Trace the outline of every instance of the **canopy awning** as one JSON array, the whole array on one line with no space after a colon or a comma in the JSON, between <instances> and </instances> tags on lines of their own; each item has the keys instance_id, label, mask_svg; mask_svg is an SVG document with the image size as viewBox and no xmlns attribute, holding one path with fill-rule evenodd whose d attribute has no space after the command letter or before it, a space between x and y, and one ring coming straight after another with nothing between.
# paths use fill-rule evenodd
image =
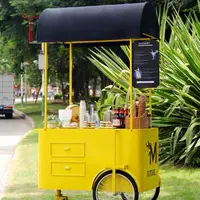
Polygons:
<instances>
[{"instance_id":1,"label":"canopy awning","mask_svg":"<svg viewBox=\"0 0 200 200\"><path fill-rule=\"evenodd\" d=\"M150 3L134 3L130 4L105 5L99 6L76 7L56 8L49 8L44 10L40 15L37 30L37 41L42 42L61 42L90 41L97 41L114 40L127 39L134 38L134 39L147 37L146 35L153 36L151 37L159 38L159 28L157 18L155 11L153 7Z\"/></svg>"}]
</instances>

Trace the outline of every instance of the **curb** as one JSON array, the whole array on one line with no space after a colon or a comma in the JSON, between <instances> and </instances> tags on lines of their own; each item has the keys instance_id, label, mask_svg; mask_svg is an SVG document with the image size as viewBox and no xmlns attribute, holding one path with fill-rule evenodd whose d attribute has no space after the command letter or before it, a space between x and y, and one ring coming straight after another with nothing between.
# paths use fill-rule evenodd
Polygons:
<instances>
[{"instance_id":1,"label":"curb","mask_svg":"<svg viewBox=\"0 0 200 200\"><path fill-rule=\"evenodd\" d=\"M35 122L31 119L33 118L31 118L27 115L22 112L15 109L14 108L14 113L20 117L21 118L26 119L29 124L31 125L32 129L35 127Z\"/></svg>"}]
</instances>

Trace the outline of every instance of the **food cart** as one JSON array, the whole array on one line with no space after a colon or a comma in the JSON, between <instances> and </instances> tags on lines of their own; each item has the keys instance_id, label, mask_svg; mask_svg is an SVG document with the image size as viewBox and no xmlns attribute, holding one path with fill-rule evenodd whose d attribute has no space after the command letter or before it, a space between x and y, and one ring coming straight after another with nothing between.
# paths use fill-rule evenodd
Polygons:
<instances>
[{"instance_id":1,"label":"food cart","mask_svg":"<svg viewBox=\"0 0 200 200\"><path fill-rule=\"evenodd\" d=\"M64 43L69 49L69 103L72 104L72 60L73 47L87 45L92 46L108 44L126 45L130 45L130 88L133 88L133 81L135 77L133 70L134 64L134 42L141 41L145 47L145 42L156 41L159 36L159 29L156 15L151 3L139 3L135 4L128 4L78 7L56 8L47 9L42 12L39 18L37 33L37 38L38 42L44 42L44 81L45 79L44 92L45 97L44 104L44 128L39 129L39 188L46 189L56 189L56 200L64 200L69 198L62 195L61 190L92 191L93 200L110 199L136 200L139 199L139 193L154 189L154 193L151 199L157 199L159 194L160 186L158 159L158 128L145 128L137 129L133 128L133 105L130 103L130 128L126 129L102 128L89 129L85 128L61 128L51 129L47 128L47 79L48 57L48 43ZM142 88L147 84L148 88L156 87L158 82L142 80L135 83L142 83ZM151 88L150 90L149 109L151 114ZM132 90L130 90L130 101L133 102Z\"/></svg>"}]
</instances>

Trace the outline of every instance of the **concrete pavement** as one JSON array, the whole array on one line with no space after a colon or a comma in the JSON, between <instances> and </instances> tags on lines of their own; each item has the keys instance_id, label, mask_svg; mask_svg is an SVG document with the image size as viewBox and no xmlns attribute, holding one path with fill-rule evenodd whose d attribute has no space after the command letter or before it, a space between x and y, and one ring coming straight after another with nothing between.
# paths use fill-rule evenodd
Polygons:
<instances>
[{"instance_id":1,"label":"concrete pavement","mask_svg":"<svg viewBox=\"0 0 200 200\"><path fill-rule=\"evenodd\" d=\"M4 175L14 153L16 146L22 138L26 132L27 132L32 129L32 124L25 117L25 116L20 113L15 113L13 119L5 119L5 117L4 116L0 116L0 198L1 200L1 195L2 187L4 179Z\"/></svg>"}]
</instances>

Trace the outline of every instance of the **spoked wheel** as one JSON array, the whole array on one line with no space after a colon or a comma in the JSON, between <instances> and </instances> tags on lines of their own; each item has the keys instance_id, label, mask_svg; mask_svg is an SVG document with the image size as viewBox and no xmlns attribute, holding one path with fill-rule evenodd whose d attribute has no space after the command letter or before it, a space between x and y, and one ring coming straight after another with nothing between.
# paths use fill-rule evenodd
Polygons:
<instances>
[{"instance_id":1,"label":"spoked wheel","mask_svg":"<svg viewBox=\"0 0 200 200\"><path fill-rule=\"evenodd\" d=\"M94 184L93 191L93 200L138 200L138 189L136 184L134 180L130 175L123 171L117 170L116 171L116 181L115 186L116 190L115 194L113 194L112 189L112 172L113 171L109 170L99 176Z\"/></svg>"},{"instance_id":2,"label":"spoked wheel","mask_svg":"<svg viewBox=\"0 0 200 200\"><path fill-rule=\"evenodd\" d=\"M139 199L142 200L156 200L158 198L160 191L160 186L158 187L155 189L154 189L147 191L144 192L139 194Z\"/></svg>"}]
</instances>

